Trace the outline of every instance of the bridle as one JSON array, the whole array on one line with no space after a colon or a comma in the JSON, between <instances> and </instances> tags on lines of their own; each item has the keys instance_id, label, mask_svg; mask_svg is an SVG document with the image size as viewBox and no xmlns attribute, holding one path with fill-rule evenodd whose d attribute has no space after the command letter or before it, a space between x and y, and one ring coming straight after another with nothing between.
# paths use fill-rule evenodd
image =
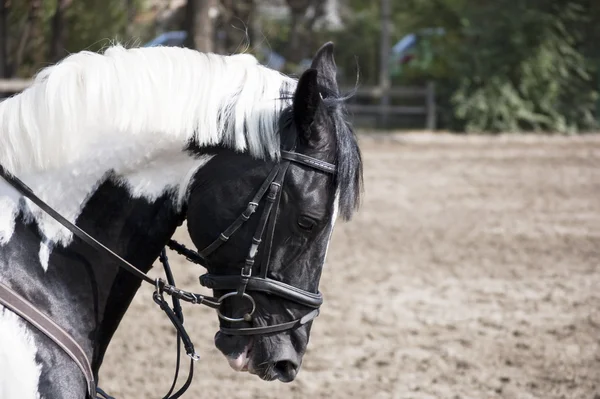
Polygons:
<instances>
[{"instance_id":1,"label":"bridle","mask_svg":"<svg viewBox=\"0 0 600 399\"><path fill-rule=\"evenodd\" d=\"M200 284L208 288L219 290L237 290L225 294L218 299L221 304L226 298L237 297L244 298L250 302L252 309L241 318L227 317L217 308L218 317L231 323L250 321L256 308L255 299L247 292L261 292L277 296L313 309L303 317L289 322L268 326L239 328L219 327L222 333L230 335L253 335L274 333L293 329L305 324L317 317L324 298L320 292L313 293L268 277L272 246L276 222L276 217L281 197L281 192L287 170L292 162L307 166L315 170L333 175L336 171L335 165L297 152L281 151L281 162L275 165L244 210L212 243L197 253L187 250L184 254L193 262L208 266L209 262L208 257L229 240L232 235L255 213L261 201L265 199L265 205L261 215L240 275L224 275L206 274L200 277ZM169 246L176 251L183 248L180 244L170 241ZM262 243L261 256L257 261L257 256ZM257 275L252 274L258 262Z\"/></svg>"},{"instance_id":2,"label":"bridle","mask_svg":"<svg viewBox=\"0 0 600 399\"><path fill-rule=\"evenodd\" d=\"M210 263L209 256L229 239L256 211L261 201L265 199L265 206L261 215L240 276L207 274L200 276L200 284L214 290L234 290L217 298L178 289L175 284L164 249L159 258L165 269L167 281L160 278L153 279L65 218L33 193L30 188L0 165L0 176L22 195L27 198L80 239L95 249L112 257L119 267L126 270L143 281L154 286L153 299L167 315L177 330L178 358L175 379L171 388L165 398L171 394L176 383L179 366L179 345L183 342L186 353L192 359L187 381L171 398L178 398L187 390L193 375L193 361L200 359L183 325L183 317L180 301L205 305L216 310L219 318L228 322L250 322L256 309L256 302L248 292L261 292L277 296L313 309L301 318L287 322L269 326L236 328L220 327L222 333L230 335L252 335L276 333L297 328L311 321L318 316L323 299L321 292L313 293L268 277L269 265L276 222L276 217L286 172L292 162L333 176L336 172L336 165L297 152L281 150L281 162L275 165L244 210L230 226L221 233L217 239L201 251L195 252L171 239L167 245L190 261L207 267ZM27 321L56 343L80 368L86 379L89 397L93 397L97 392L104 397L110 397L96 386L88 358L79 344L47 316L35 308L31 303L4 284L0 284L0 304L10 309ZM224 301L234 296L248 300L252 308L242 318L234 318L225 315L219 310ZM257 275L252 274L259 248L265 242L258 265ZM173 308L165 301L164 293L172 297Z\"/></svg>"}]
</instances>

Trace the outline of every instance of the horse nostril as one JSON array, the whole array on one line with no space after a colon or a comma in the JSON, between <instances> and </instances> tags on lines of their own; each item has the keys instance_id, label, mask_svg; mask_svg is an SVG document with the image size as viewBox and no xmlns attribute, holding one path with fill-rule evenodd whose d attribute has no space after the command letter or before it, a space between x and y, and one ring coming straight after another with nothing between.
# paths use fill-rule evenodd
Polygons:
<instances>
[{"instance_id":1,"label":"horse nostril","mask_svg":"<svg viewBox=\"0 0 600 399\"><path fill-rule=\"evenodd\" d=\"M275 363L274 370L278 379L283 382L290 382L294 380L296 376L298 369L298 365L291 361L287 360L283 360Z\"/></svg>"}]
</instances>

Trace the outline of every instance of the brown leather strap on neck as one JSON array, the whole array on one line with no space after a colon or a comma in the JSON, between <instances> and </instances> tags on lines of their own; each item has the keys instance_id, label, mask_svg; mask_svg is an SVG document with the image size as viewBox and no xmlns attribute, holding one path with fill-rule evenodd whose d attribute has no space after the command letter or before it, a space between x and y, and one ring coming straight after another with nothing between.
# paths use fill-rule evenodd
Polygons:
<instances>
[{"instance_id":1,"label":"brown leather strap on neck","mask_svg":"<svg viewBox=\"0 0 600 399\"><path fill-rule=\"evenodd\" d=\"M0 282L0 305L4 306L18 315L35 327L59 346L77 365L81 370L86 380L89 398L95 398L96 387L93 372L86 354L79 344L65 331L48 317L35 308L31 303L4 284Z\"/></svg>"}]
</instances>

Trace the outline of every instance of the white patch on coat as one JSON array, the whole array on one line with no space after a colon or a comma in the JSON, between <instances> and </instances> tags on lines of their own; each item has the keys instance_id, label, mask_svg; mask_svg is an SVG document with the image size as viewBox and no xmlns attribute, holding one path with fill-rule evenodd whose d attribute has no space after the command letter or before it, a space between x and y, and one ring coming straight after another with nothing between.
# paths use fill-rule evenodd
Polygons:
<instances>
[{"instance_id":1,"label":"white patch on coat","mask_svg":"<svg viewBox=\"0 0 600 399\"><path fill-rule=\"evenodd\" d=\"M42 240L40 244L39 257L40 263L42 267L46 272L49 264L49 260L52 248L52 244L48 241L46 240Z\"/></svg>"},{"instance_id":2,"label":"white patch on coat","mask_svg":"<svg viewBox=\"0 0 600 399\"><path fill-rule=\"evenodd\" d=\"M15 227L17 208L16 204L19 200L10 196L2 196L2 190L8 193L7 185L0 177L0 245L7 244L14 232Z\"/></svg>"},{"instance_id":3,"label":"white patch on coat","mask_svg":"<svg viewBox=\"0 0 600 399\"><path fill-rule=\"evenodd\" d=\"M178 149L167 153L152 154L145 152L146 157L141 160L131 154L129 158L120 156L120 150L106 155L106 164L112 165L111 169L121 178L117 181L127 188L132 198L144 198L152 202L166 192L172 191L174 205L180 207L183 200L181 194L188 185L191 171L195 171L211 159L210 155L194 157ZM90 159L89 168L82 167L61 173L48 174L44 180L35 176L25 181L36 194L71 222L75 222L89 198L108 175L106 167L94 162L94 159ZM36 221L44 239L40 244L39 259L43 268L47 271L49 258L55 245L67 246L72 241L72 233L27 199L26 214ZM0 211L0 237L10 237L14 228L14 216L18 210L15 202L9 202Z\"/></svg>"},{"instance_id":4,"label":"white patch on coat","mask_svg":"<svg viewBox=\"0 0 600 399\"><path fill-rule=\"evenodd\" d=\"M35 361L37 350L32 335L25 327L25 322L15 314L0 306L0 399L39 399L38 386L41 373L41 366Z\"/></svg>"}]
</instances>

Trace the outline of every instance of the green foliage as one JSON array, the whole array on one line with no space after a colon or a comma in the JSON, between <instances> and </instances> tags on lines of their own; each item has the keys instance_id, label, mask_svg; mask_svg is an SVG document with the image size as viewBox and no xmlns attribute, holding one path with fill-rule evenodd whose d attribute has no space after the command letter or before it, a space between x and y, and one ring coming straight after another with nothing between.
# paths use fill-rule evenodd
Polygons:
<instances>
[{"instance_id":1,"label":"green foliage","mask_svg":"<svg viewBox=\"0 0 600 399\"><path fill-rule=\"evenodd\" d=\"M9 58L8 63L12 68L12 75L24 77L30 77L50 63L50 46L52 34L52 21L56 11L57 0L24 0L10 2L7 24L7 42ZM127 16L127 2L123 0L72 0L68 5L65 11L64 20L66 35L66 40L64 44L64 54L85 50L97 51L117 41L130 45L132 40L127 34L129 23ZM145 0L135 0L132 5L136 10L141 10Z\"/></svg>"},{"instance_id":2,"label":"green foliage","mask_svg":"<svg viewBox=\"0 0 600 399\"><path fill-rule=\"evenodd\" d=\"M67 10L68 36L66 46L68 52L75 52L84 49L92 51L97 51L118 40L126 40L125 34L128 23L126 5L125 1L121 0L75 0Z\"/></svg>"},{"instance_id":3,"label":"green foliage","mask_svg":"<svg viewBox=\"0 0 600 399\"><path fill-rule=\"evenodd\" d=\"M423 75L436 78L446 93L450 93L451 118L459 128L469 131L510 131L535 130L567 133L594 128L596 124L594 116L598 94L594 71L599 68L582 44L591 40L584 33L590 25L599 23L589 18L589 2L560 0L498 0L491 2L456 0L439 0L432 2L414 0L405 7L415 6L421 17L414 22L414 29L432 26L431 22L446 29L447 35L436 43L435 56L437 66L424 71L409 71L406 76Z\"/></svg>"},{"instance_id":4,"label":"green foliage","mask_svg":"<svg viewBox=\"0 0 600 399\"><path fill-rule=\"evenodd\" d=\"M566 28L567 24L580 22L583 16L577 6L565 2L561 7L551 4L548 10L520 8L514 1L512 9L508 6L499 13L494 9L484 9L483 20L488 21L493 25L477 26L469 32L467 38L476 38L478 42L475 46L476 51L471 58L476 62L462 63L461 70L465 73L453 98L457 117L465 120L467 131L517 131L525 129L565 132L572 132L580 128L591 128L594 122L592 114L597 93L587 87L590 83L589 67L584 56L577 50L575 37Z\"/></svg>"},{"instance_id":5,"label":"green foliage","mask_svg":"<svg viewBox=\"0 0 600 399\"><path fill-rule=\"evenodd\" d=\"M32 9L32 0L25 1L11 1L9 11L7 18L7 54L8 58L7 62L8 70L14 75L24 77L29 77L46 62L45 52L41 49L48 32L45 28L49 25L53 11L55 7L55 1L42 1L39 8Z\"/></svg>"}]
</instances>

